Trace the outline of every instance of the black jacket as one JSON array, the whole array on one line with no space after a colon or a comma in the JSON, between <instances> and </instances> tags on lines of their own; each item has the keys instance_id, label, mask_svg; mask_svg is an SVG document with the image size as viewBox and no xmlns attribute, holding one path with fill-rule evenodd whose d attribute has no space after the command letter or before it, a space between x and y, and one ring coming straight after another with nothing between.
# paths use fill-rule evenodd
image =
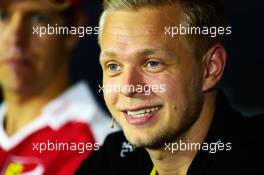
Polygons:
<instances>
[{"instance_id":1,"label":"black jacket","mask_svg":"<svg viewBox=\"0 0 264 175\"><path fill-rule=\"evenodd\" d=\"M226 97L221 92L218 96L217 101L215 115L210 129L204 143L214 143L220 140L223 144L231 143L231 150L222 151L222 148L214 153L209 153L209 151L201 150L197 153L188 170L188 175L260 175L264 174L264 149L263 141L264 127L264 116L257 116L247 117L243 116L238 112L231 108L227 101ZM153 166L153 165L147 152L142 148L133 148L127 141L122 132L118 132L108 136L100 150L92 153L82 164L76 174L77 175L149 175Z\"/></svg>"}]
</instances>

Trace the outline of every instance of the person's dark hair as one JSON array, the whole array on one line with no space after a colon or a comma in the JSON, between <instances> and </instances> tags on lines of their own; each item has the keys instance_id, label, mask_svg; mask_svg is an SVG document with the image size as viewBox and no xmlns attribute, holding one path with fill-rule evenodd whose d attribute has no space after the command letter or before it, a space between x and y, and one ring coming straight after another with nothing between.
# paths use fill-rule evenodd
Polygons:
<instances>
[{"instance_id":1,"label":"person's dark hair","mask_svg":"<svg viewBox=\"0 0 264 175\"><path fill-rule=\"evenodd\" d=\"M83 11L81 4L83 4L82 0L48 0L48 1L53 7L59 11L60 11L64 21L65 25L69 26L74 25L76 19L76 15L77 15L79 11Z\"/></svg>"}]
</instances>

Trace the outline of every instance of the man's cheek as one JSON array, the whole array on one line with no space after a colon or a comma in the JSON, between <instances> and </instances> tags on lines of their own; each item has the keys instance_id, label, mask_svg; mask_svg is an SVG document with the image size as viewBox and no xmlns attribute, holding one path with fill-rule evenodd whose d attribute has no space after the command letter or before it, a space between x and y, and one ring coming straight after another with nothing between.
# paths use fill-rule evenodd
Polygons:
<instances>
[{"instance_id":1,"label":"man's cheek","mask_svg":"<svg viewBox=\"0 0 264 175\"><path fill-rule=\"evenodd\" d=\"M152 93L153 93L160 97L166 98L174 96L175 92L175 86L174 88L173 83L170 83L166 81L153 81L150 85Z\"/></svg>"},{"instance_id":2,"label":"man's cheek","mask_svg":"<svg viewBox=\"0 0 264 175\"><path fill-rule=\"evenodd\" d=\"M116 111L117 99L116 95L112 92L104 92L104 98L106 105L110 112L113 116L117 116L115 114Z\"/></svg>"},{"instance_id":3,"label":"man's cheek","mask_svg":"<svg viewBox=\"0 0 264 175\"><path fill-rule=\"evenodd\" d=\"M116 92L115 84L114 82L104 81L103 86L103 90L104 98L107 104L108 103L112 103L116 100L114 99L117 98L118 92Z\"/></svg>"},{"instance_id":4,"label":"man's cheek","mask_svg":"<svg viewBox=\"0 0 264 175\"><path fill-rule=\"evenodd\" d=\"M104 90L104 98L107 104L110 104L114 98L114 96L112 92L108 92Z\"/></svg>"}]
</instances>

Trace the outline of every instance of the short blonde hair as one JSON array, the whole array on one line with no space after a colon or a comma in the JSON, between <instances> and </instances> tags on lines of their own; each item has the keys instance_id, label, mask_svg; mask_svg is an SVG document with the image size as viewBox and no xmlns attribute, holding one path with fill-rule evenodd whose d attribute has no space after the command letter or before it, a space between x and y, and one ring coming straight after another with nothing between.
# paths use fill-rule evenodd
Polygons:
<instances>
[{"instance_id":1,"label":"short blonde hair","mask_svg":"<svg viewBox=\"0 0 264 175\"><path fill-rule=\"evenodd\" d=\"M126 9L135 10L142 7L147 7L149 6L158 7L166 5L171 5L176 3L180 4L183 9L184 13L184 23L189 26L194 27L225 27L223 4L221 0L104 0L103 8L104 6L104 11L100 19L100 23L99 25L102 29L106 15L107 11L111 10L115 10ZM188 35L187 38L193 49L196 57L200 58L204 55L211 46L218 43L223 44L223 36L218 34L215 38L208 35ZM99 38L100 40L100 33Z\"/></svg>"}]
</instances>

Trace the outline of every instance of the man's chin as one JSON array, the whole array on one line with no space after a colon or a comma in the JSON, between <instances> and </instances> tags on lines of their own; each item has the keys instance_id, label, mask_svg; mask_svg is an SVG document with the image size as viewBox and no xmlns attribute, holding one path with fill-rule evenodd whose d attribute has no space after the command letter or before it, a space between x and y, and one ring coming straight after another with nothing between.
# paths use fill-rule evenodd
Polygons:
<instances>
[{"instance_id":1,"label":"man's chin","mask_svg":"<svg viewBox=\"0 0 264 175\"><path fill-rule=\"evenodd\" d=\"M28 94L32 93L34 89L32 87L30 83L22 83L16 82L18 83L8 84L10 85L6 87L6 90L15 94Z\"/></svg>"},{"instance_id":2,"label":"man's chin","mask_svg":"<svg viewBox=\"0 0 264 175\"><path fill-rule=\"evenodd\" d=\"M124 132L126 138L130 144L138 148L145 147L146 145L146 139L141 136L142 137L136 137L132 135L126 134L126 132Z\"/></svg>"},{"instance_id":3,"label":"man's chin","mask_svg":"<svg viewBox=\"0 0 264 175\"><path fill-rule=\"evenodd\" d=\"M164 146L164 141L165 140L156 138L142 137L132 137L126 136L126 137L129 142L129 143L138 148L143 148L154 149L158 149Z\"/></svg>"},{"instance_id":4,"label":"man's chin","mask_svg":"<svg viewBox=\"0 0 264 175\"><path fill-rule=\"evenodd\" d=\"M153 149L159 149L163 147L164 146L164 142L150 142L144 141L146 142L130 142L132 145L138 148L142 148Z\"/></svg>"}]
</instances>

